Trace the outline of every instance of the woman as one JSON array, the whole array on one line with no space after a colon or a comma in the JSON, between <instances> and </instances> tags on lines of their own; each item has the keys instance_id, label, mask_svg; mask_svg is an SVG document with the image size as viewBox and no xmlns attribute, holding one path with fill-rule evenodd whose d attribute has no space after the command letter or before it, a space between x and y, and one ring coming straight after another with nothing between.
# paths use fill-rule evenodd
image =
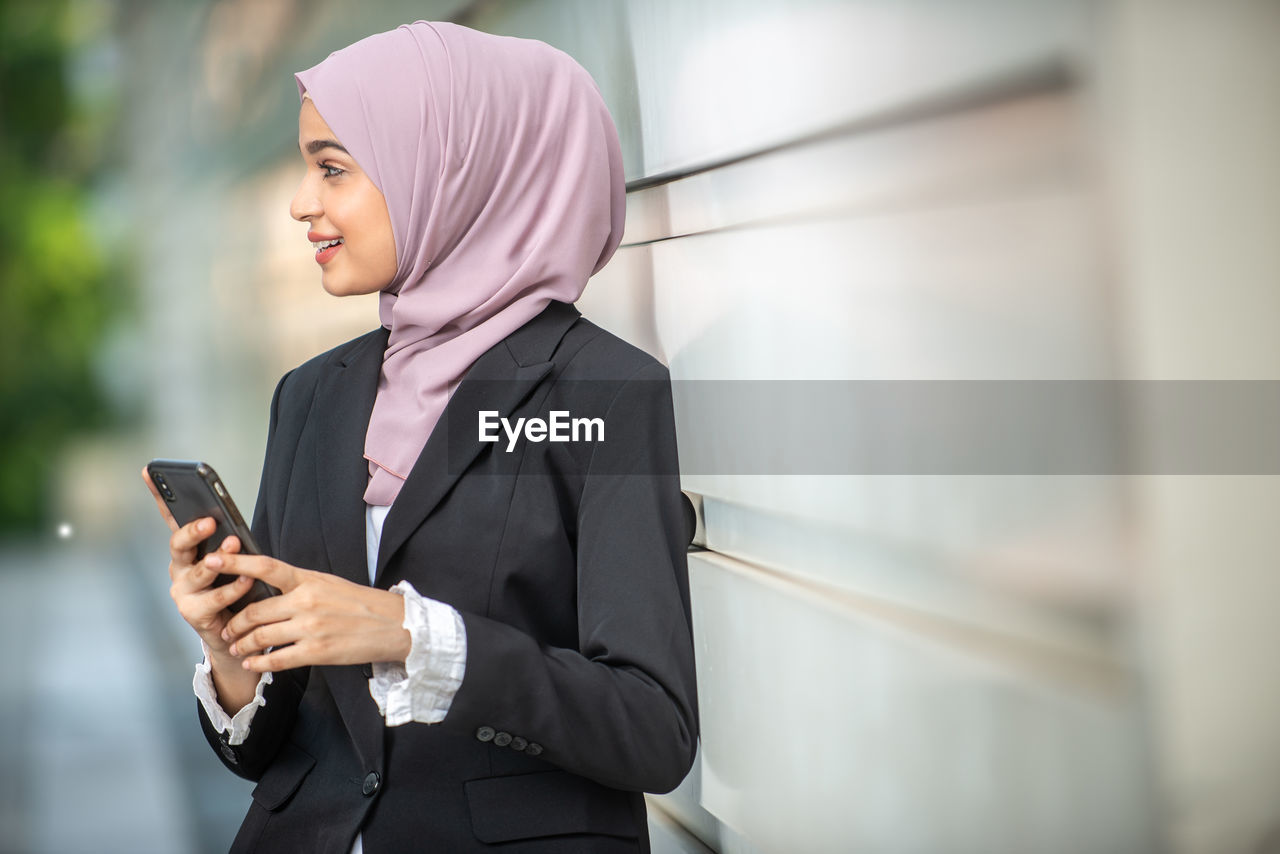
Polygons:
<instances>
[{"instance_id":1,"label":"woman","mask_svg":"<svg viewBox=\"0 0 1280 854\"><path fill-rule=\"evenodd\" d=\"M661 363L583 319L572 304L621 242L625 191L616 129L592 80L571 58L541 42L492 36L452 24L418 21L356 42L296 76L300 93L299 146L308 167L290 213L308 226L325 289L336 296L380 291L381 327L287 372L276 387L253 533L266 556L241 555L234 537L197 563L194 549L212 530L208 519L174 530L171 540L172 597L206 649L195 680L201 728L231 771L259 782L232 851L378 852L507 850L568 852L649 850L642 791L669 792L692 765L698 730L685 551L688 539L678 478L669 379ZM554 423L558 411L602 427L559 442L530 428L533 418ZM232 616L227 610L256 577L283 591ZM484 418L504 424L497 442L482 438ZM218 572L239 576L233 584L210 587Z\"/></svg>"}]
</instances>

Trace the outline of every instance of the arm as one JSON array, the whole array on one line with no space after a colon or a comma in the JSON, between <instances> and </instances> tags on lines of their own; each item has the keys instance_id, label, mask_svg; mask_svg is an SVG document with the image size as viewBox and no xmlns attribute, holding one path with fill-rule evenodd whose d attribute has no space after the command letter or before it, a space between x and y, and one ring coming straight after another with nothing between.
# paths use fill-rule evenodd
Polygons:
<instances>
[{"instance_id":1,"label":"arm","mask_svg":"<svg viewBox=\"0 0 1280 854\"><path fill-rule=\"evenodd\" d=\"M684 500L679 488L673 411L667 370L654 362L623 385L605 416L607 440L596 447L579 503L577 552L579 650L549 647L513 627L473 613L462 612L467 641L466 674L442 724L473 738L481 727L507 732L540 746L542 759L615 788L662 793L678 785L692 765L698 731L694 662L688 589Z\"/></svg>"},{"instance_id":2,"label":"arm","mask_svg":"<svg viewBox=\"0 0 1280 854\"><path fill-rule=\"evenodd\" d=\"M212 678L212 653L202 639L201 644L205 659L196 665L193 681L193 690L205 714L218 734L225 735L228 746L235 746L243 743L247 736L254 716L258 708L265 704L264 690L273 680L273 674L267 673L261 674L251 698L236 711L234 715L227 712L219 700L219 693Z\"/></svg>"}]
</instances>

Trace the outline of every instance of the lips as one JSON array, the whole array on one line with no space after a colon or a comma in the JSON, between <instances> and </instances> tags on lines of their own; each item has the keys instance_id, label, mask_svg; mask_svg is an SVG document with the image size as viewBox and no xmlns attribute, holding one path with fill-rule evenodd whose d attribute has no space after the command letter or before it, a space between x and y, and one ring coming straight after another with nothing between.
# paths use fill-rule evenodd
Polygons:
<instances>
[{"instance_id":1,"label":"lips","mask_svg":"<svg viewBox=\"0 0 1280 854\"><path fill-rule=\"evenodd\" d=\"M322 265L326 263L330 260L340 251L344 244L340 241L336 241L331 243L322 243L318 245L315 257L316 261Z\"/></svg>"},{"instance_id":2,"label":"lips","mask_svg":"<svg viewBox=\"0 0 1280 854\"><path fill-rule=\"evenodd\" d=\"M335 256L344 243L344 238L338 235L326 235L313 231L309 231L306 236L315 249L315 258L317 262L323 265Z\"/></svg>"}]
</instances>

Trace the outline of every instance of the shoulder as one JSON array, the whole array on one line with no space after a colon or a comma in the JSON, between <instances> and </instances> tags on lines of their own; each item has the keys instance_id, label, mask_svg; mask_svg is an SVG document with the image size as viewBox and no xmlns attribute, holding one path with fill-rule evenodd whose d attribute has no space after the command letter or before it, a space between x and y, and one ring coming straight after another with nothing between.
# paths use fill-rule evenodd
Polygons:
<instances>
[{"instance_id":1,"label":"shoulder","mask_svg":"<svg viewBox=\"0 0 1280 854\"><path fill-rule=\"evenodd\" d=\"M667 366L653 355L582 317L569 332L582 336L582 343L562 370L543 407L552 415L559 410L572 424L598 422L599 440L568 445L585 474L637 474L650 475L679 473L675 445L675 423L671 382Z\"/></svg>"},{"instance_id":2,"label":"shoulder","mask_svg":"<svg viewBox=\"0 0 1280 854\"><path fill-rule=\"evenodd\" d=\"M650 457L635 452L637 444L650 446L674 431L672 387L667 366L648 352L584 318L579 318L564 339L571 354L559 367L551 393L545 403L547 410L564 410L574 418L602 418L610 435L610 448L632 460ZM575 337L580 347L570 344ZM598 463L601 457L593 453Z\"/></svg>"},{"instance_id":3,"label":"shoulder","mask_svg":"<svg viewBox=\"0 0 1280 854\"><path fill-rule=\"evenodd\" d=\"M387 334L386 328L378 327L315 356L285 373L278 382L275 394L282 407L289 408L303 402L309 402L321 377L333 365L342 365L354 360L368 348L375 348L379 354L385 349Z\"/></svg>"},{"instance_id":4,"label":"shoulder","mask_svg":"<svg viewBox=\"0 0 1280 854\"><path fill-rule=\"evenodd\" d=\"M566 336L560 349L568 350L560 377L564 380L589 380L623 382L632 379L669 379L668 368L652 355L583 317L579 317Z\"/></svg>"}]
</instances>

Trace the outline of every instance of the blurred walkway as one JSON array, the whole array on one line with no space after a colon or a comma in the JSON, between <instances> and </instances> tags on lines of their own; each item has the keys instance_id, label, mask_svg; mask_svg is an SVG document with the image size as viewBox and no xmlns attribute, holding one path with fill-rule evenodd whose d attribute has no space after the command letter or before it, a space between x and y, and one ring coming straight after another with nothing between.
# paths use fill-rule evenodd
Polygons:
<instances>
[{"instance_id":1,"label":"blurred walkway","mask_svg":"<svg viewBox=\"0 0 1280 854\"><path fill-rule=\"evenodd\" d=\"M163 537L143 556L95 555L73 543L44 548L9 546L0 551L0 789L0 852L7 854L108 854L114 852L173 854L225 851L248 802L248 785L221 769L199 732L189 680L199 645L168 600Z\"/></svg>"}]
</instances>

